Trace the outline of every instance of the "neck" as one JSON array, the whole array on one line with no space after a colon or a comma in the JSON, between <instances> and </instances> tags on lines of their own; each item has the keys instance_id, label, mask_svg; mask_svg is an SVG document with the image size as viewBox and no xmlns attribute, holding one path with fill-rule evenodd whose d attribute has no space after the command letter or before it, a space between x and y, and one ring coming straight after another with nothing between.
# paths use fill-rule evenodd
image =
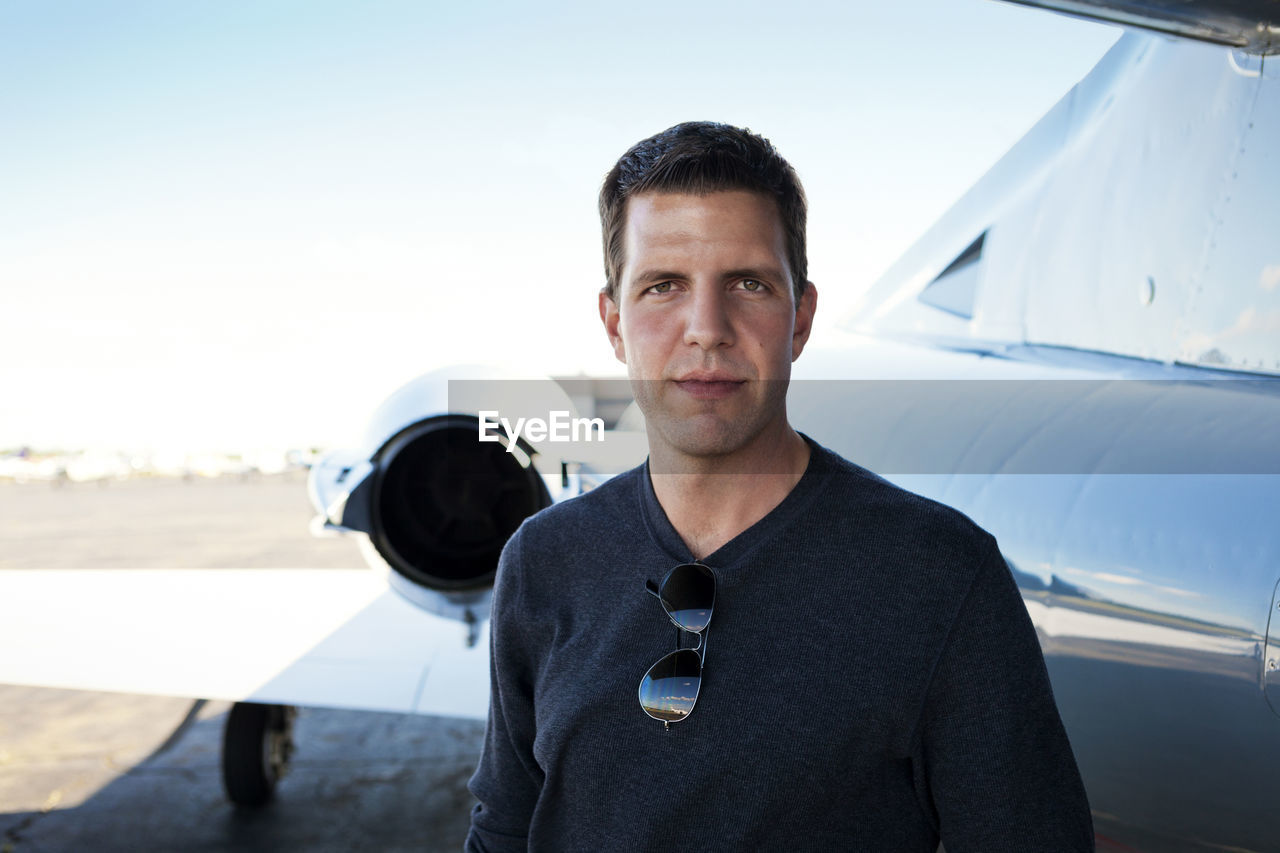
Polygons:
<instances>
[{"instance_id":1,"label":"neck","mask_svg":"<svg viewBox=\"0 0 1280 853\"><path fill-rule=\"evenodd\" d=\"M650 474L656 496L671 523L697 560L704 558L764 517L788 495L802 477L809 461L810 448L803 438L784 422L777 433L758 436L751 444L725 456L707 457L688 457L651 440Z\"/></svg>"}]
</instances>

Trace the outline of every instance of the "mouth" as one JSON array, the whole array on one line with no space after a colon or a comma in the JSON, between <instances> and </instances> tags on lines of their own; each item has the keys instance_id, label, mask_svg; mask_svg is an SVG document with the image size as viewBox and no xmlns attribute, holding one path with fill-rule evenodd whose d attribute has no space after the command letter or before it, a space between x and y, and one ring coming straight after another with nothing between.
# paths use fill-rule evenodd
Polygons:
<instances>
[{"instance_id":1,"label":"mouth","mask_svg":"<svg viewBox=\"0 0 1280 853\"><path fill-rule=\"evenodd\" d=\"M730 396L746 384L746 380L736 379L724 374L713 373L699 374L695 373L680 379L675 380L675 384L684 392L695 399L706 400L721 399Z\"/></svg>"}]
</instances>

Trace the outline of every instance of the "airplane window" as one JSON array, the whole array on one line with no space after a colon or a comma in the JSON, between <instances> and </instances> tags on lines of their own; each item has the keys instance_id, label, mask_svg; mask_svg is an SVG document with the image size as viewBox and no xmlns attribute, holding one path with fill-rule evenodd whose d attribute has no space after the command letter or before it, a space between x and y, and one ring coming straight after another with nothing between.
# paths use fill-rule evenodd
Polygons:
<instances>
[{"instance_id":1,"label":"airplane window","mask_svg":"<svg viewBox=\"0 0 1280 853\"><path fill-rule=\"evenodd\" d=\"M972 319L979 266L986 235L985 231L920 292L917 298L920 302L966 319Z\"/></svg>"}]
</instances>

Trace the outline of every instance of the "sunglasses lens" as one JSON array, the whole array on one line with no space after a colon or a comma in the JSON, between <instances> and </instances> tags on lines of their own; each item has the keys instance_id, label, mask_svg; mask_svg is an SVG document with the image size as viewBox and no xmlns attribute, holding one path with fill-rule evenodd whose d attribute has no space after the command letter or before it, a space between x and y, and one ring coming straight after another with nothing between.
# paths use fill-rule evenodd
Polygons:
<instances>
[{"instance_id":1,"label":"sunglasses lens","mask_svg":"<svg viewBox=\"0 0 1280 853\"><path fill-rule=\"evenodd\" d=\"M714 606L716 588L714 575L708 567L693 563L677 566L669 572L660 589L660 598L663 606L673 622L686 631L701 632L709 624Z\"/></svg>"},{"instance_id":2,"label":"sunglasses lens","mask_svg":"<svg viewBox=\"0 0 1280 853\"><path fill-rule=\"evenodd\" d=\"M652 666L641 681L639 692L639 700L645 712L653 718L667 722L679 721L690 713L698 697L701 678L701 663L697 653L690 649L682 649L667 655Z\"/></svg>"}]
</instances>

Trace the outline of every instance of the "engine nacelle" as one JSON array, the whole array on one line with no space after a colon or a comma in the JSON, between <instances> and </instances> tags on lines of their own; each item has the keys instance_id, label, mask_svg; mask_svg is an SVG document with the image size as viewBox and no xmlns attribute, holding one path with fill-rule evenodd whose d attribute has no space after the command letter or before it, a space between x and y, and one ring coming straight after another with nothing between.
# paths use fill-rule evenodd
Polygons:
<instances>
[{"instance_id":1,"label":"engine nacelle","mask_svg":"<svg viewBox=\"0 0 1280 853\"><path fill-rule=\"evenodd\" d=\"M372 416L361 449L330 452L313 465L308 484L312 502L320 514L313 523L313 532L355 533L370 564L387 569L390 584L413 603L439 615L474 623L487 617L490 596L500 551L524 519L579 487L554 443L512 439L501 429L490 430L490 441L480 441L480 413L496 411L513 423L519 418L547 418L549 413L577 413L572 402L560 386L550 379L522 379L492 368L460 367L428 373L397 390Z\"/></svg>"}]
</instances>

